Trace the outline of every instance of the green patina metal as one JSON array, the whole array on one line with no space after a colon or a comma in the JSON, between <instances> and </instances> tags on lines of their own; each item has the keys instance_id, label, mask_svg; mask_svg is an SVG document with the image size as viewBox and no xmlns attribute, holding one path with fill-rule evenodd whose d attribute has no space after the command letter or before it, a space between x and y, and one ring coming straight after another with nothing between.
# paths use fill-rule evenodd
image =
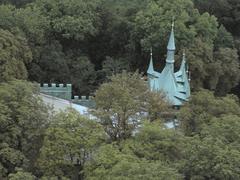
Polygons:
<instances>
[{"instance_id":1,"label":"green patina metal","mask_svg":"<svg viewBox=\"0 0 240 180\"><path fill-rule=\"evenodd\" d=\"M74 98L72 100L73 103L78 104L89 108L93 108L97 105L96 104L93 97L91 96L79 96L81 97L77 96L74 96Z\"/></svg>"},{"instance_id":2,"label":"green patina metal","mask_svg":"<svg viewBox=\"0 0 240 180\"><path fill-rule=\"evenodd\" d=\"M72 98L72 85L70 84L65 84L67 85L62 84L58 84L58 85L54 83L50 84L50 85L45 83L41 86L40 84L40 92L48 95L64 99L69 100L73 99Z\"/></svg>"},{"instance_id":3,"label":"green patina metal","mask_svg":"<svg viewBox=\"0 0 240 180\"><path fill-rule=\"evenodd\" d=\"M81 105L86 107L91 108L95 107L95 103L92 96L74 96L73 100L72 97L72 84L54 84L56 83L48 84L44 83L43 85L39 84L40 89L40 93L41 93L55 97L71 101L73 103Z\"/></svg>"},{"instance_id":4,"label":"green patina metal","mask_svg":"<svg viewBox=\"0 0 240 180\"><path fill-rule=\"evenodd\" d=\"M180 69L176 72L174 72L174 61L175 63L174 57L176 46L175 48L174 29L174 24L172 24L172 28L167 48L167 53L166 64L162 72L160 73L154 70L153 64L152 53L151 51L151 56L148 70L147 71L148 77L148 81L150 89L154 91L163 91L166 95L167 98L173 106L180 106L189 99L190 95L190 79L188 75L188 72L186 62L185 54L184 52L183 57Z\"/></svg>"}]
</instances>

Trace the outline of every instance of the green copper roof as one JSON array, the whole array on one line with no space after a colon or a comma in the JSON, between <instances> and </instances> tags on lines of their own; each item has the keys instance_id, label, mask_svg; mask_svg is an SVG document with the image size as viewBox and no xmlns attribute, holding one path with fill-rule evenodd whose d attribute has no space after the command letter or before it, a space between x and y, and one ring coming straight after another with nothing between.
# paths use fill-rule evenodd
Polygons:
<instances>
[{"instance_id":1,"label":"green copper roof","mask_svg":"<svg viewBox=\"0 0 240 180\"><path fill-rule=\"evenodd\" d=\"M148 74L148 78L150 89L156 91L163 91L166 95L166 97L172 105L177 106L181 106L184 102L188 101L188 99L190 96L190 86L188 78L188 74L186 66L185 54L184 52L183 57L179 71L175 72L174 71L174 58L175 50L174 29L174 25L172 25L171 35L170 36L167 49L167 55L166 64L162 72L161 73L154 71L154 69L152 59L152 52L149 67L147 72Z\"/></svg>"},{"instance_id":2,"label":"green copper roof","mask_svg":"<svg viewBox=\"0 0 240 180\"><path fill-rule=\"evenodd\" d=\"M169 50L173 50L174 51L176 49L175 44L174 31L174 24L172 24L172 28L169 40L167 48Z\"/></svg>"},{"instance_id":3,"label":"green copper roof","mask_svg":"<svg viewBox=\"0 0 240 180\"><path fill-rule=\"evenodd\" d=\"M174 63L175 46L174 30L174 24L172 24L172 28L168 44L167 49L167 55L166 62L169 63Z\"/></svg>"},{"instance_id":4,"label":"green copper roof","mask_svg":"<svg viewBox=\"0 0 240 180\"><path fill-rule=\"evenodd\" d=\"M154 74L153 61L152 55L152 51L151 49L151 52L150 56L151 54L149 66L147 72L149 74L155 75Z\"/></svg>"}]
</instances>

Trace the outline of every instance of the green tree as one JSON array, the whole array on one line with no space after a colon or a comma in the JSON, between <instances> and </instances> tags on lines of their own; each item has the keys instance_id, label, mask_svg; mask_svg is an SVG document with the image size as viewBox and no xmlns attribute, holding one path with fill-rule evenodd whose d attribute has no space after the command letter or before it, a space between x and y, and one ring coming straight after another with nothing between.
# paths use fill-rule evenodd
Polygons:
<instances>
[{"instance_id":1,"label":"green tree","mask_svg":"<svg viewBox=\"0 0 240 180\"><path fill-rule=\"evenodd\" d=\"M96 88L96 81L97 75L95 69L94 64L91 63L88 57L84 56L79 56L81 57L70 57L71 59L69 63L70 74L71 82L74 86L75 93L76 92L77 92L83 95L88 95L91 93L93 93Z\"/></svg>"},{"instance_id":2,"label":"green tree","mask_svg":"<svg viewBox=\"0 0 240 180\"><path fill-rule=\"evenodd\" d=\"M17 25L14 15L13 17L14 11L17 9L14 6L10 5L0 5L0 28L7 30L11 30L12 28L16 26L16 23Z\"/></svg>"},{"instance_id":3,"label":"green tree","mask_svg":"<svg viewBox=\"0 0 240 180\"><path fill-rule=\"evenodd\" d=\"M31 77L31 79L36 81L38 82L65 83L69 83L70 81L70 75L69 68L67 63L67 59L65 55L62 51L62 47L60 43L58 41L54 41L49 44L42 46L41 50L39 50L40 56L38 60L35 60L38 62L34 62L29 66L29 70Z\"/></svg>"},{"instance_id":4,"label":"green tree","mask_svg":"<svg viewBox=\"0 0 240 180\"><path fill-rule=\"evenodd\" d=\"M181 175L177 173L177 170L160 161L148 161L144 159L140 159L133 155L120 150L113 145L107 145L101 147L98 152L94 156L94 163L89 167L88 172L86 179L89 180L103 180L107 179L116 180L120 179L133 180L162 180L167 179L171 180L176 179L182 179Z\"/></svg>"},{"instance_id":5,"label":"green tree","mask_svg":"<svg viewBox=\"0 0 240 180\"><path fill-rule=\"evenodd\" d=\"M238 59L239 57L236 49L224 48L220 48L219 50L214 53L214 57L216 60L216 64L217 62L220 66L219 77L216 87L216 89L215 91L217 95L222 95L222 96L229 92L231 89L237 85L240 79L239 70L238 66L239 68L240 63Z\"/></svg>"},{"instance_id":6,"label":"green tree","mask_svg":"<svg viewBox=\"0 0 240 180\"><path fill-rule=\"evenodd\" d=\"M96 91L96 95L95 99L96 103L96 108L93 112L96 117L97 117L112 141L121 140L129 138L136 129L143 119L150 119L150 117L154 117L155 113L156 112L162 112L166 110L168 106L168 104L162 93L155 94L154 99L152 93L149 89L146 82L142 79L141 75L136 72L134 73L128 73L124 71L123 73L116 75L112 76L111 81L107 83L102 84L100 88ZM156 107L150 110L150 108L148 108L152 106Z\"/></svg>"},{"instance_id":7,"label":"green tree","mask_svg":"<svg viewBox=\"0 0 240 180\"><path fill-rule=\"evenodd\" d=\"M65 112L61 112L54 117L49 128L47 129L43 145L41 149L41 154L39 160L39 165L45 175L50 177L55 176L59 178L65 177L66 178L71 178L82 179L84 176L84 168L86 163L92 159L92 154L104 140L104 132L99 124L93 121L81 116L79 113L72 109L70 109Z\"/></svg>"},{"instance_id":8,"label":"green tree","mask_svg":"<svg viewBox=\"0 0 240 180\"><path fill-rule=\"evenodd\" d=\"M126 0L121 0L117 1L113 0L103 0L103 2L99 8L99 22L100 26L98 32L95 37L94 35L87 40L91 43L87 43L88 50L88 54L91 59L91 61L95 63L95 65L98 70L102 68L101 65L105 61L107 56L108 56L115 60L120 60L128 61L129 65L132 60L137 58L132 53L131 46L130 48L129 42L131 34L132 28L133 30L132 22L134 19L136 14L139 10L144 8L147 3L147 0L141 0L143 1L135 0L130 1Z\"/></svg>"},{"instance_id":9,"label":"green tree","mask_svg":"<svg viewBox=\"0 0 240 180\"><path fill-rule=\"evenodd\" d=\"M0 29L0 65L1 63L0 72L0 82L3 82L15 79L26 79L27 75L26 64L30 63L32 59L32 55L28 45L26 39L18 34L19 35L14 35L8 31L6 30Z\"/></svg>"},{"instance_id":10,"label":"green tree","mask_svg":"<svg viewBox=\"0 0 240 180\"><path fill-rule=\"evenodd\" d=\"M28 3L30 3L36 0L0 0L0 4L9 4L9 3L14 5L18 7L21 7L27 4Z\"/></svg>"},{"instance_id":11,"label":"green tree","mask_svg":"<svg viewBox=\"0 0 240 180\"><path fill-rule=\"evenodd\" d=\"M196 7L197 8L201 11L199 12L208 12L211 14L215 15L219 19L220 23L224 25L229 31L235 35L239 35L240 26L239 23L240 22L238 17L240 12L238 8L240 4L240 2L236 0L210 0L212 1L204 0L194 0L194 3Z\"/></svg>"},{"instance_id":12,"label":"green tree","mask_svg":"<svg viewBox=\"0 0 240 180\"><path fill-rule=\"evenodd\" d=\"M240 115L240 111L239 102L238 98L232 95L229 95L225 97L215 97L213 93L209 91L205 90L201 90L201 91L194 93L191 97L190 101L185 106L181 108L180 113L178 117L180 121L180 125L185 134L190 135L195 133L199 133L204 125L207 125L213 117L219 117L223 115Z\"/></svg>"},{"instance_id":13,"label":"green tree","mask_svg":"<svg viewBox=\"0 0 240 180\"><path fill-rule=\"evenodd\" d=\"M125 145L127 149L139 158L143 158L148 160L151 161L158 161L169 162L171 167L175 167L174 163L175 163L183 158L183 150L187 141L187 140L181 132L177 131L174 129L167 129L164 124L159 121L156 122L146 123L140 128L138 133L137 133L132 141L129 141L129 143Z\"/></svg>"},{"instance_id":14,"label":"green tree","mask_svg":"<svg viewBox=\"0 0 240 180\"><path fill-rule=\"evenodd\" d=\"M211 119L210 123L205 125L204 125L203 129L200 134L201 137L211 137L217 141L220 141L226 145L228 145L232 148L234 148L237 150L239 150L240 146L239 148L240 143L239 140L240 140L239 136L240 124L240 116L234 115L223 115L222 117L216 118Z\"/></svg>"},{"instance_id":15,"label":"green tree","mask_svg":"<svg viewBox=\"0 0 240 180\"><path fill-rule=\"evenodd\" d=\"M37 178L31 174L32 173L26 172L25 172L21 169L17 169L17 172L15 173L9 174L8 179L11 180L34 180Z\"/></svg>"},{"instance_id":16,"label":"green tree","mask_svg":"<svg viewBox=\"0 0 240 180\"><path fill-rule=\"evenodd\" d=\"M107 76L112 76L112 75L121 73L123 70L128 71L129 69L129 65L127 61L123 58L118 59L114 59L108 56L107 56L105 61L103 61L102 66L103 66L102 70L105 74Z\"/></svg>"},{"instance_id":17,"label":"green tree","mask_svg":"<svg viewBox=\"0 0 240 180\"><path fill-rule=\"evenodd\" d=\"M215 40L214 45L216 49L221 48L219 47L226 48L233 48L234 46L234 39L231 33L227 31L225 27L222 25L221 25L218 30L217 38Z\"/></svg>"},{"instance_id":18,"label":"green tree","mask_svg":"<svg viewBox=\"0 0 240 180\"><path fill-rule=\"evenodd\" d=\"M133 23L134 30L131 33L131 44L133 49L135 49L135 53L139 54L143 54L144 52L148 52L151 47L153 47L153 50L157 49L156 53L154 53L157 58L162 58L166 54L166 50L168 38L170 33L171 25L172 18L175 17L175 29L177 29L175 32L177 47L180 48L186 48L192 41L197 34L197 28L195 28L192 22L193 20L197 21L197 17L200 17L196 10L194 10L191 0L183 0L173 1L173 0L166 2L162 0L156 1L149 1L146 7L138 12ZM144 59L136 59L140 65L145 64L146 58L145 56ZM191 24L191 26L187 26L186 24Z\"/></svg>"},{"instance_id":19,"label":"green tree","mask_svg":"<svg viewBox=\"0 0 240 180\"><path fill-rule=\"evenodd\" d=\"M50 32L50 22L49 18L43 15L43 13L40 8L32 4L24 8L17 9L14 11L12 11L13 16L18 27L20 29L26 34L29 43L30 43L34 55L38 53L34 52L36 48L40 48L38 47L46 44L46 42L49 42L49 39L52 39Z\"/></svg>"},{"instance_id":20,"label":"green tree","mask_svg":"<svg viewBox=\"0 0 240 180\"><path fill-rule=\"evenodd\" d=\"M206 43L199 39L194 39L195 43L190 48L187 52L187 58L192 76L192 86L194 90L198 90L202 87L215 91L219 95L224 95L228 93L232 88L236 86L239 80L239 70L238 65L239 67L238 55L236 49L228 48L227 47L223 48L219 47L218 49L214 51L214 46ZM224 46L224 44L221 45Z\"/></svg>"},{"instance_id":21,"label":"green tree","mask_svg":"<svg viewBox=\"0 0 240 180\"><path fill-rule=\"evenodd\" d=\"M49 117L48 110L41 100L37 95L37 91L35 87L30 83L19 81L10 81L9 83L0 83L0 105L1 103L0 128L1 135L0 138L0 177L1 179L5 177L10 173L14 173L16 167L21 167L25 170L30 171L34 171L36 167L35 163L37 158L39 154L39 150L42 144L43 135L45 129L48 124Z\"/></svg>"},{"instance_id":22,"label":"green tree","mask_svg":"<svg viewBox=\"0 0 240 180\"><path fill-rule=\"evenodd\" d=\"M32 6L26 6L28 7L18 9L11 5L1 5L0 8L0 27L5 30L8 30L13 33L18 29L26 36L29 44L33 53L35 59L38 53L36 52L39 48L39 46L43 45L50 37L49 38L50 25L50 21L46 18L48 17L43 16L42 13L38 7Z\"/></svg>"},{"instance_id":23,"label":"green tree","mask_svg":"<svg viewBox=\"0 0 240 180\"><path fill-rule=\"evenodd\" d=\"M186 179L239 179L240 177L239 175L240 155L239 149L237 150L225 145L225 144L216 138L210 136L202 139L196 136L185 146L185 158L181 162L182 166L179 171L185 175ZM214 131L214 129L211 130Z\"/></svg>"},{"instance_id":24,"label":"green tree","mask_svg":"<svg viewBox=\"0 0 240 180\"><path fill-rule=\"evenodd\" d=\"M46 16L50 21L52 31L59 35L63 38L70 39L72 38L78 40L82 40L88 35L93 35L97 33L98 19L97 7L100 2L95 0L88 1L78 0L69 1L65 0L61 1L55 0L37 0L33 5L39 8L45 17Z\"/></svg>"}]
</instances>

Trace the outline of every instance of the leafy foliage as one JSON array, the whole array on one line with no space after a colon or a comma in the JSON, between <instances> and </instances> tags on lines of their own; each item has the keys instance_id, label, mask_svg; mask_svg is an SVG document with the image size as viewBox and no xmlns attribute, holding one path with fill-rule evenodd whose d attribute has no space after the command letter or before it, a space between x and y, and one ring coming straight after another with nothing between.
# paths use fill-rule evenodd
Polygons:
<instances>
[{"instance_id":1,"label":"leafy foliage","mask_svg":"<svg viewBox=\"0 0 240 180\"><path fill-rule=\"evenodd\" d=\"M239 18L236 18L239 16L239 12L240 12L238 8L240 4L240 2L236 0L214 0L210 1L204 0L194 0L195 6L202 12L208 12L215 15L217 17L218 17L220 22L231 32L235 35L239 35L239 27L240 29L239 22Z\"/></svg>"},{"instance_id":2,"label":"leafy foliage","mask_svg":"<svg viewBox=\"0 0 240 180\"><path fill-rule=\"evenodd\" d=\"M161 112L167 109L168 104L164 98L164 95L160 93L155 94L151 92L148 88L146 83L141 79L141 75L137 72L133 73L129 73L123 72L123 73L116 75L111 78L111 82L100 85L102 86L97 90L95 99L96 103L96 109L93 114L99 119L101 124L103 125L106 132L113 141L125 139L131 136L143 119L148 118L154 115L156 116L155 112ZM150 109L149 106L155 107ZM146 114L149 116L147 118Z\"/></svg>"},{"instance_id":3,"label":"leafy foliage","mask_svg":"<svg viewBox=\"0 0 240 180\"><path fill-rule=\"evenodd\" d=\"M233 95L226 95L234 89L234 93L239 95L239 71L240 37L239 0L127 0L0 0L0 179L21 180L40 179L44 180L71 179L171 179L200 180L219 179L239 179L240 155L239 147L240 115L239 99ZM139 70L145 73L149 62L149 49L153 46L154 62L158 70L163 67L172 16L175 20L176 50L176 68L179 64L180 55L185 48L191 75L191 85L193 92L191 100L182 107L179 112L168 108L168 103L164 101L164 94L150 92L141 74L124 72ZM72 83L75 94L87 95L92 93L102 84L96 93L97 106L94 111L95 121L83 117L71 109L51 117L48 109L39 98L37 89L30 83L16 79L50 83ZM168 119L165 114L177 115L179 127L168 130L164 123Z\"/></svg>"},{"instance_id":4,"label":"leafy foliage","mask_svg":"<svg viewBox=\"0 0 240 180\"><path fill-rule=\"evenodd\" d=\"M86 163L91 159L91 155L101 143L102 140L104 140L104 132L101 128L100 125L93 121L89 120L84 117L80 116L79 113L71 109L65 112L61 112L54 117L49 128L48 128L45 136L43 145L41 149L41 155L39 160L39 164L45 175L54 177L79 178L84 177L83 169Z\"/></svg>"},{"instance_id":5,"label":"leafy foliage","mask_svg":"<svg viewBox=\"0 0 240 180\"><path fill-rule=\"evenodd\" d=\"M72 58L72 59L69 66L71 70L70 71L71 81L75 86L75 92L79 92L81 94L86 95L92 93L96 88L96 81L97 75L95 69L94 64L91 63L88 57L84 56L80 56L82 57Z\"/></svg>"},{"instance_id":6,"label":"leafy foliage","mask_svg":"<svg viewBox=\"0 0 240 180\"><path fill-rule=\"evenodd\" d=\"M26 172L25 172L21 169L17 169L17 173L11 174L8 176L9 180L34 180L37 178L31 174L32 173Z\"/></svg>"},{"instance_id":7,"label":"leafy foliage","mask_svg":"<svg viewBox=\"0 0 240 180\"><path fill-rule=\"evenodd\" d=\"M94 35L97 31L97 22L98 18L96 9L99 1L92 0L87 2L80 0L67 1L67 0L60 1L56 0L39 0L32 4L39 8L43 13L50 21L51 26L52 30L60 35L64 38L69 38L80 39L80 40L84 39L86 35Z\"/></svg>"},{"instance_id":8,"label":"leafy foliage","mask_svg":"<svg viewBox=\"0 0 240 180\"><path fill-rule=\"evenodd\" d=\"M238 150L232 148L225 145L220 141L216 140L211 137L207 137L200 140L196 137L188 143L188 147L185 148L186 157L184 166L182 169L187 178L194 179L238 179L239 175L238 171L240 154Z\"/></svg>"},{"instance_id":9,"label":"leafy foliage","mask_svg":"<svg viewBox=\"0 0 240 180\"><path fill-rule=\"evenodd\" d=\"M32 60L32 55L25 38L24 38L19 35L14 36L13 34L6 30L0 29L0 65L1 63L0 72L0 82L3 82L15 79L26 79L27 77L27 73L26 66L24 66Z\"/></svg>"},{"instance_id":10,"label":"leafy foliage","mask_svg":"<svg viewBox=\"0 0 240 180\"><path fill-rule=\"evenodd\" d=\"M176 65L178 65L179 54L186 48L187 58L192 76L192 90L198 90L203 87L214 91L219 95L225 95L231 91L239 82L239 58L235 48L234 41L237 47L237 37L233 38L232 34L226 30L230 30L236 34L233 28L233 22L238 22L237 17L238 12L237 8L238 3L233 0L223 0L215 2L184 0L171 0L167 2L160 0L155 1L149 0L140 1L136 0L130 2L125 0L115 1L95 0L87 1L77 0L69 1L65 0L61 1L55 0L37 0L27 4L28 1L10 1L5 0L0 7L0 27L5 30L9 31L15 35L15 31L21 32L21 36L26 37L32 56L32 61L27 66L30 81L49 82L73 83L74 91L78 94L82 94L87 95L92 93L100 83L104 82L111 73L119 73L123 69L133 71L137 69L145 72L148 64L148 52L151 46L154 52L154 58L161 59L157 64L157 69L161 69L164 64L165 51L169 34L172 17L175 17L175 31L177 47ZM84 73L82 80L76 71L84 71L85 67L89 65L88 59L92 64L89 73ZM228 62L228 71L224 70ZM216 17L220 18L220 23L218 22ZM12 5L9 4L16 4L17 8ZM223 27L227 24L232 25ZM212 14L216 14L215 18Z\"/></svg>"},{"instance_id":11,"label":"leafy foliage","mask_svg":"<svg viewBox=\"0 0 240 180\"><path fill-rule=\"evenodd\" d=\"M106 179L113 179L115 180L120 179L124 179L128 180L133 179L143 179L152 180L158 179L162 180L167 178L171 180L176 179L182 179L181 175L177 173L175 169L169 167L161 161L155 162L142 159L138 159L136 156L123 152L119 151L119 149L113 145L107 145L102 147L101 147L98 153L95 158L95 163L92 167L93 169L89 168L89 173L86 179L92 180L101 179L101 180Z\"/></svg>"},{"instance_id":12,"label":"leafy foliage","mask_svg":"<svg viewBox=\"0 0 240 180\"><path fill-rule=\"evenodd\" d=\"M180 110L180 114L179 117L181 126L183 130L187 135L191 135L193 133L200 132L202 125L207 124L210 122L211 118L216 117L220 117L223 115L240 115L239 103L238 99L234 96L230 95L225 97L215 97L213 93L209 91L205 90L203 90L199 92L192 95L190 102L184 107Z\"/></svg>"},{"instance_id":13,"label":"leafy foliage","mask_svg":"<svg viewBox=\"0 0 240 180\"><path fill-rule=\"evenodd\" d=\"M0 129L1 134L0 139L0 160L1 178L6 177L9 173L13 173L16 167L21 167L26 168L29 170L34 170L35 166L35 163L39 153L39 149L41 148L43 135L45 129L48 124L49 117L47 108L42 102L40 98L35 94L36 92L35 88L29 83L18 81L11 81L8 83L4 83L0 84L0 100L1 104Z\"/></svg>"}]
</instances>

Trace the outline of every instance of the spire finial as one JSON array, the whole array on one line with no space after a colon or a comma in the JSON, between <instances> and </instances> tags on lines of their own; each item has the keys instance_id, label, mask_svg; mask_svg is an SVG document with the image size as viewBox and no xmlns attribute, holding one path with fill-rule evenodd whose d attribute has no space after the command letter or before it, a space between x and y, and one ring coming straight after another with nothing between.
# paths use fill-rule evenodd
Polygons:
<instances>
[{"instance_id":1,"label":"spire finial","mask_svg":"<svg viewBox=\"0 0 240 180\"><path fill-rule=\"evenodd\" d=\"M183 57L185 57L186 53L185 54L185 49L183 49Z\"/></svg>"},{"instance_id":2,"label":"spire finial","mask_svg":"<svg viewBox=\"0 0 240 180\"><path fill-rule=\"evenodd\" d=\"M153 54L152 51L152 46L150 49L150 61L149 66L147 72L149 74L154 75L153 61L152 54Z\"/></svg>"},{"instance_id":3,"label":"spire finial","mask_svg":"<svg viewBox=\"0 0 240 180\"><path fill-rule=\"evenodd\" d=\"M174 16L172 19L172 27L170 36L168 44L167 49L170 50L174 51L175 50L175 46L174 31Z\"/></svg>"},{"instance_id":4,"label":"spire finial","mask_svg":"<svg viewBox=\"0 0 240 180\"><path fill-rule=\"evenodd\" d=\"M171 24L172 28L173 29L174 29L175 21L175 17L173 15L172 20L172 26Z\"/></svg>"}]
</instances>

